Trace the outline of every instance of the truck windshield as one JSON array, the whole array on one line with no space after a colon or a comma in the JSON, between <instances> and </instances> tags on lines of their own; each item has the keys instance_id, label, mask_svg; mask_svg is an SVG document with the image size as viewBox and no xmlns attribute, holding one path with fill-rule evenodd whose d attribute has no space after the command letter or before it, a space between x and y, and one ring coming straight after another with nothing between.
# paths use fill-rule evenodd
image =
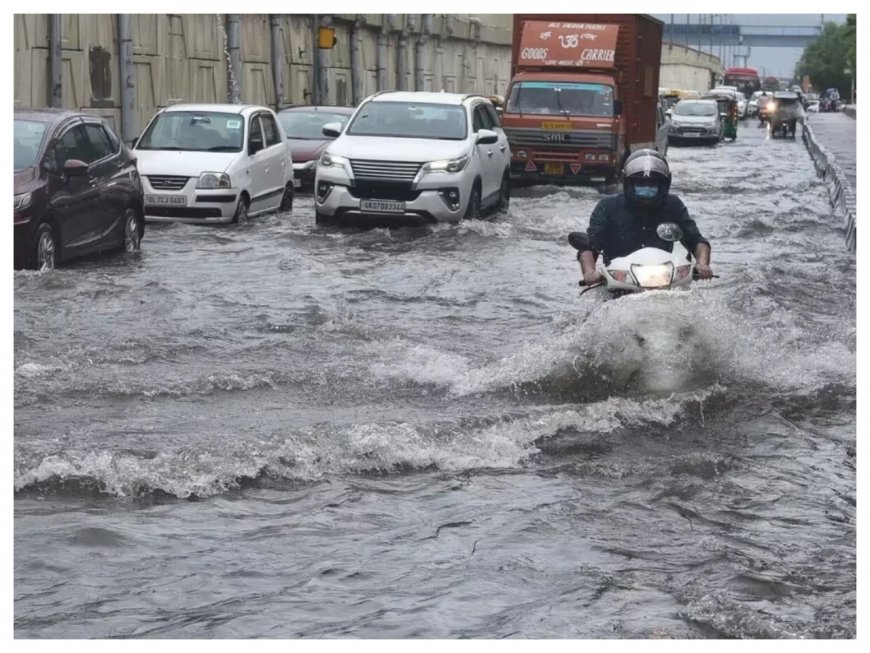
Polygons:
<instances>
[{"instance_id":1,"label":"truck windshield","mask_svg":"<svg viewBox=\"0 0 870 653\"><path fill-rule=\"evenodd\" d=\"M466 138L467 128L465 108L459 105L389 101L370 101L359 110L346 132L350 135L431 139L444 140L462 140Z\"/></svg>"},{"instance_id":2,"label":"truck windshield","mask_svg":"<svg viewBox=\"0 0 870 653\"><path fill-rule=\"evenodd\" d=\"M613 88L607 85L592 83L546 82L534 81L516 82L512 87L507 102L506 112L514 113L545 114L584 116L613 117Z\"/></svg>"}]
</instances>

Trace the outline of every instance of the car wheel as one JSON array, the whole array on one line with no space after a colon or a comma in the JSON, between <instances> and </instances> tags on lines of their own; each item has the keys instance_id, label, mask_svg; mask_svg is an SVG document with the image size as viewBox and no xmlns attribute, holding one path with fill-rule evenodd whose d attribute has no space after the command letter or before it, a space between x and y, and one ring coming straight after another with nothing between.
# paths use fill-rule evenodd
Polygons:
<instances>
[{"instance_id":1,"label":"car wheel","mask_svg":"<svg viewBox=\"0 0 870 653\"><path fill-rule=\"evenodd\" d=\"M279 209L282 212L288 212L292 211L293 202L294 194L294 187L292 181L286 185L282 199Z\"/></svg>"},{"instance_id":2,"label":"car wheel","mask_svg":"<svg viewBox=\"0 0 870 653\"><path fill-rule=\"evenodd\" d=\"M511 188L510 185L510 179L508 173L505 173L503 177L499 193L499 199L496 208L496 212L507 214L509 209Z\"/></svg>"},{"instance_id":3,"label":"car wheel","mask_svg":"<svg viewBox=\"0 0 870 653\"><path fill-rule=\"evenodd\" d=\"M34 241L32 267L37 270L50 270L55 268L57 263L57 244L55 235L51 225L44 223L38 228Z\"/></svg>"},{"instance_id":4,"label":"car wheel","mask_svg":"<svg viewBox=\"0 0 870 653\"><path fill-rule=\"evenodd\" d=\"M141 242L139 217L134 209L128 208L125 213L124 230L124 250L127 252L136 252L140 250Z\"/></svg>"},{"instance_id":5,"label":"car wheel","mask_svg":"<svg viewBox=\"0 0 870 653\"><path fill-rule=\"evenodd\" d=\"M249 207L247 197L241 194L231 223L238 223L245 224L248 220L248 209Z\"/></svg>"},{"instance_id":6,"label":"car wheel","mask_svg":"<svg viewBox=\"0 0 870 653\"><path fill-rule=\"evenodd\" d=\"M466 211L463 218L467 220L474 219L478 219L480 216L481 194L479 186L475 184L472 189Z\"/></svg>"}]
</instances>

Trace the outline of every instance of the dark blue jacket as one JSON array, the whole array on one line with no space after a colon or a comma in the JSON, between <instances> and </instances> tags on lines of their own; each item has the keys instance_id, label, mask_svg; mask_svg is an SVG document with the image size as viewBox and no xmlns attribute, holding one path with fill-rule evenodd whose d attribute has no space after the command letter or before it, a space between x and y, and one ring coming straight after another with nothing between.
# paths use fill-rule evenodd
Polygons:
<instances>
[{"instance_id":1,"label":"dark blue jacket","mask_svg":"<svg viewBox=\"0 0 870 653\"><path fill-rule=\"evenodd\" d=\"M684 235L681 242L686 249L694 255L695 247L698 243L710 244L700 233L695 221L690 217L684 203L676 196L670 193L666 198L663 206L652 209L641 209L629 206L624 194L607 196L599 201L592 213L587 231L591 249L596 252L602 252L605 264L609 263L611 259L628 255L640 248L648 246L660 248L669 252L673 251L673 243L660 239L656 232L658 225L665 222L673 222L679 225Z\"/></svg>"}]
</instances>

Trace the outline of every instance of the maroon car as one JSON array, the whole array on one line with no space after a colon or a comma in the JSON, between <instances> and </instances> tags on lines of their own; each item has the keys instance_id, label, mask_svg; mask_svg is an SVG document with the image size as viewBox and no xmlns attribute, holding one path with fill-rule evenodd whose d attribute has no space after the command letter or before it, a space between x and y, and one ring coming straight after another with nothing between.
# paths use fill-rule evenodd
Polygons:
<instances>
[{"instance_id":1,"label":"maroon car","mask_svg":"<svg viewBox=\"0 0 870 653\"><path fill-rule=\"evenodd\" d=\"M294 173L294 184L297 189L308 190L313 189L317 162L326 146L334 139L324 135L322 131L323 125L334 122L346 123L355 110L355 108L335 106L300 106L284 109L277 114L289 141L292 154Z\"/></svg>"},{"instance_id":2,"label":"maroon car","mask_svg":"<svg viewBox=\"0 0 870 653\"><path fill-rule=\"evenodd\" d=\"M14 268L51 269L61 262L75 257L115 249L138 250L144 233L143 191L134 156L103 119L95 115L59 109L16 108L14 115Z\"/></svg>"}]
</instances>

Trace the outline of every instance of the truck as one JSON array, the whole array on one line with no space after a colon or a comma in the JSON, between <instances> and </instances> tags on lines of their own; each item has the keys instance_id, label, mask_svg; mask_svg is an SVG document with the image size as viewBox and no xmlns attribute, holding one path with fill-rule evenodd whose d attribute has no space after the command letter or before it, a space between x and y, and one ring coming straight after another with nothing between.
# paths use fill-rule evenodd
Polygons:
<instances>
[{"instance_id":1,"label":"truck","mask_svg":"<svg viewBox=\"0 0 870 653\"><path fill-rule=\"evenodd\" d=\"M743 94L747 100L757 91L761 89L761 80L756 69L747 67L732 67L727 69L724 75L723 84L735 86L737 90Z\"/></svg>"},{"instance_id":2,"label":"truck","mask_svg":"<svg viewBox=\"0 0 870 653\"><path fill-rule=\"evenodd\" d=\"M501 120L511 148L511 183L556 183L578 184L603 181L609 184L619 177L624 161L631 152L641 148L667 148L666 128L660 130L662 109L658 97L663 23L649 15L633 14L514 14L511 77Z\"/></svg>"}]
</instances>

